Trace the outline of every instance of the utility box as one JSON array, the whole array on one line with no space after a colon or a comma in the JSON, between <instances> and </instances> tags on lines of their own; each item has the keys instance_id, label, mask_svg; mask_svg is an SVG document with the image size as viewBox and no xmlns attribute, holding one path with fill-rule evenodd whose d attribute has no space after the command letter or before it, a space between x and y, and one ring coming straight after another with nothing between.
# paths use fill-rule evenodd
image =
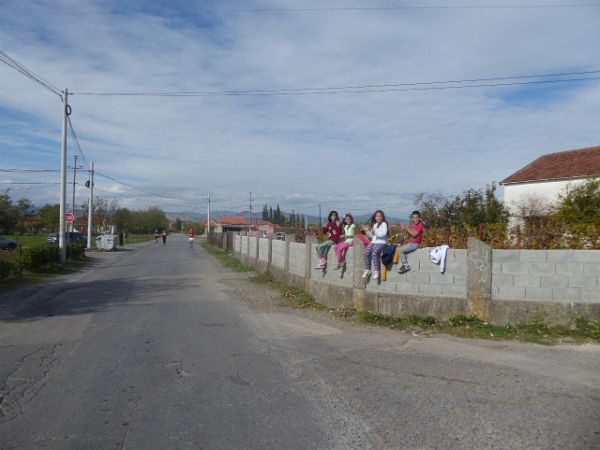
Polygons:
<instances>
[{"instance_id":1,"label":"utility box","mask_svg":"<svg viewBox=\"0 0 600 450\"><path fill-rule=\"evenodd\" d=\"M117 245L118 241L118 236L113 234L104 234L106 235L101 235L96 238L96 244L97 248L110 251L116 250Z\"/></svg>"}]
</instances>

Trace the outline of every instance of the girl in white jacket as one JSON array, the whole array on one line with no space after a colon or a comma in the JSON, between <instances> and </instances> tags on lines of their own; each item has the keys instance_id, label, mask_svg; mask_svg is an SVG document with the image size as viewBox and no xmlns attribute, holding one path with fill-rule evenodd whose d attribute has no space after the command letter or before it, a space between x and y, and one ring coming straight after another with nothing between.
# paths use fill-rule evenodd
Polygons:
<instances>
[{"instance_id":1,"label":"girl in white jacket","mask_svg":"<svg viewBox=\"0 0 600 450\"><path fill-rule=\"evenodd\" d=\"M362 276L364 278L368 277L371 273L371 269L372 263L374 268L373 276L374 280L379 278L381 267L381 254L386 245L389 232L389 228L382 210L376 210L371 219L371 228L364 224L361 228L366 231L368 236L371 238L371 242L366 249L364 254L365 266L365 270Z\"/></svg>"}]
</instances>

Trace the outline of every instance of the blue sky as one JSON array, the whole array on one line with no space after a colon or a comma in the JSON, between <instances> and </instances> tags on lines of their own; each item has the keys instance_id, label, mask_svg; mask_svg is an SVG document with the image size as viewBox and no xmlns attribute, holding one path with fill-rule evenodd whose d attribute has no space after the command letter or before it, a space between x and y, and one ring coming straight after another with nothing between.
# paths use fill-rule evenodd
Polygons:
<instances>
[{"instance_id":1,"label":"blue sky","mask_svg":"<svg viewBox=\"0 0 600 450\"><path fill-rule=\"evenodd\" d=\"M581 83L431 91L350 93L331 95L215 96L185 98L72 96L72 120L88 160L94 160L98 171L159 196L131 189L107 179L98 179L99 195L116 198L121 206L139 208L155 205L171 210L205 210L205 196L210 193L215 208L243 209L251 190L258 205L279 203L283 209L316 214L319 207L364 213L382 207L390 216L403 217L413 208L414 194L422 190L450 195L504 178L542 154L600 144L600 80ZM81 0L31 1L1 0L0 48L46 79L73 92L135 92L261 90L372 85L600 70L600 8L539 8L533 9L264 11L273 8L364 6L391 6L398 2L283 2L279 1L213 2L109 2ZM0 69L0 168L54 169L59 167L60 105L58 98L1 64ZM11 196L27 196L39 204L59 200L55 187L12 185ZM1 187L18 180L35 181L32 175L0 174ZM38 182L58 182L57 175L43 174ZM515 4L504 0L485 0L482 5ZM125 14L95 14L110 11L137 12ZM462 4L448 0L427 5ZM78 188L78 198L85 199L85 188ZM9 14L27 12L67 14ZM257 8L263 11L226 11ZM189 15L199 9L212 11Z\"/></svg>"}]
</instances>

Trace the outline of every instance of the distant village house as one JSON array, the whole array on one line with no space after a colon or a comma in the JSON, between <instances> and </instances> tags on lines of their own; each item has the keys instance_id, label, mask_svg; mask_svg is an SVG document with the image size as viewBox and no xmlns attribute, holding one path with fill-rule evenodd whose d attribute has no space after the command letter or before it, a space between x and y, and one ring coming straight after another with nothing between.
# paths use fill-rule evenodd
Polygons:
<instances>
[{"instance_id":1,"label":"distant village house","mask_svg":"<svg viewBox=\"0 0 600 450\"><path fill-rule=\"evenodd\" d=\"M550 207L556 203L561 195L565 195L568 191L579 184L584 183L586 179L600 177L600 146L546 154L540 157L500 182L504 189L504 203L511 213L513 224L521 223L526 220L545 215Z\"/></svg>"}]
</instances>

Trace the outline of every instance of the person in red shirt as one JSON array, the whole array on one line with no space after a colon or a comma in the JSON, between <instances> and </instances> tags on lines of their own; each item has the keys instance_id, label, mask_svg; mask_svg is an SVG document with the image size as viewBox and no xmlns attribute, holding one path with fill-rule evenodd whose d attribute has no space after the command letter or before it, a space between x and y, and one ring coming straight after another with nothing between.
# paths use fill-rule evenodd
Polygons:
<instances>
[{"instance_id":1,"label":"person in red shirt","mask_svg":"<svg viewBox=\"0 0 600 450\"><path fill-rule=\"evenodd\" d=\"M327 253L332 246L338 244L343 233L343 231L339 221L339 216L337 211L331 211L329 214L327 223L323 224L322 233L326 235L327 239L316 247L316 252L319 257L319 261L316 270L325 270L327 266Z\"/></svg>"},{"instance_id":2,"label":"person in red shirt","mask_svg":"<svg viewBox=\"0 0 600 450\"><path fill-rule=\"evenodd\" d=\"M424 228L421 219L421 215L419 211L413 211L411 215L411 224L402 224L401 227L410 235L409 243L400 248L401 265L398 271L400 274L408 272L411 268L408 264L407 254L412 252L420 248L423 238Z\"/></svg>"},{"instance_id":3,"label":"person in red shirt","mask_svg":"<svg viewBox=\"0 0 600 450\"><path fill-rule=\"evenodd\" d=\"M189 246L191 247L193 246L194 238L194 232L193 228L190 228L187 235L188 236Z\"/></svg>"}]
</instances>

